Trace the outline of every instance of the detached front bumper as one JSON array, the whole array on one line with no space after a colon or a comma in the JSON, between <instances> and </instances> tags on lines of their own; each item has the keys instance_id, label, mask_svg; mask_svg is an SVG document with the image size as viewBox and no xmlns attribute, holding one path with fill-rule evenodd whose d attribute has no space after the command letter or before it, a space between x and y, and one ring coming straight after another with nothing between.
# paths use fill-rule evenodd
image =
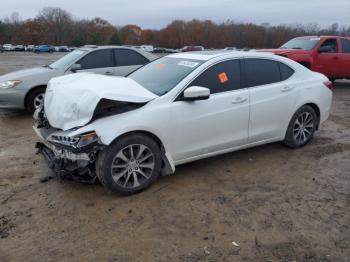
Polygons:
<instances>
[{"instance_id":1,"label":"detached front bumper","mask_svg":"<svg viewBox=\"0 0 350 262\"><path fill-rule=\"evenodd\" d=\"M97 150L96 148L91 148L85 152L74 152L66 148L56 146L46 140L42 134L41 130L36 127L32 127L40 139L40 142L36 142L37 153L42 155L47 162L50 169L54 172L57 177L62 178L68 178L82 182L94 183L96 179L95 168L95 162L96 158Z\"/></svg>"}]
</instances>

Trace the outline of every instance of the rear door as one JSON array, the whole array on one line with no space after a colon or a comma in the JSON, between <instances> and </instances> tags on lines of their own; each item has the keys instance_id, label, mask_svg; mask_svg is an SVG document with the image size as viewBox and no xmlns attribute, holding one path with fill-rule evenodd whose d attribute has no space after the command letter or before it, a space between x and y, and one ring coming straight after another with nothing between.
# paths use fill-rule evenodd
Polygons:
<instances>
[{"instance_id":1,"label":"rear door","mask_svg":"<svg viewBox=\"0 0 350 262\"><path fill-rule=\"evenodd\" d=\"M256 58L247 58L244 63L245 65L245 86L249 89L250 97L250 111L249 134L249 143L253 143L268 140L274 140L283 136L290 119L294 112L293 112L297 97L297 93L295 84L288 80L294 73L293 69L282 63L272 60Z\"/></svg>"},{"instance_id":2,"label":"rear door","mask_svg":"<svg viewBox=\"0 0 350 262\"><path fill-rule=\"evenodd\" d=\"M314 58L313 68L312 69L325 75L328 77L336 77L340 76L341 73L339 69L340 65L339 56L340 58L340 44L337 39L338 38L329 38L320 43L317 49L317 52ZM327 52L319 52L321 47L325 47L326 46L330 47L330 50Z\"/></svg>"},{"instance_id":3,"label":"rear door","mask_svg":"<svg viewBox=\"0 0 350 262\"><path fill-rule=\"evenodd\" d=\"M147 59L139 53L133 50L119 48L121 49L113 49L114 59L116 66L114 70L114 75L119 76L125 76L138 68L143 65L149 62L149 60Z\"/></svg>"},{"instance_id":4,"label":"rear door","mask_svg":"<svg viewBox=\"0 0 350 262\"><path fill-rule=\"evenodd\" d=\"M348 38L341 38L342 53L341 54L339 57L339 70L341 70L341 77L349 78L350 76L350 39Z\"/></svg>"},{"instance_id":5,"label":"rear door","mask_svg":"<svg viewBox=\"0 0 350 262\"><path fill-rule=\"evenodd\" d=\"M90 52L87 54L76 63L80 64L82 68L79 72L92 72L100 74L109 75L114 75L114 63L113 58L112 49L100 49L102 50L97 50Z\"/></svg>"}]
</instances>

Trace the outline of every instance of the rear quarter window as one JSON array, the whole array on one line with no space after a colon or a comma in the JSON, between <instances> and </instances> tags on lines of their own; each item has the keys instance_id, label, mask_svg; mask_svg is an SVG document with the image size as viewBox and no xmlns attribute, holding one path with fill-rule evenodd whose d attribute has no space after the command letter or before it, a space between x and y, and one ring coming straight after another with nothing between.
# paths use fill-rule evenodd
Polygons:
<instances>
[{"instance_id":1,"label":"rear quarter window","mask_svg":"<svg viewBox=\"0 0 350 262\"><path fill-rule=\"evenodd\" d=\"M278 63L280 68L281 80L282 81L283 81L289 78L294 74L294 70L292 69L288 66L282 63Z\"/></svg>"}]
</instances>

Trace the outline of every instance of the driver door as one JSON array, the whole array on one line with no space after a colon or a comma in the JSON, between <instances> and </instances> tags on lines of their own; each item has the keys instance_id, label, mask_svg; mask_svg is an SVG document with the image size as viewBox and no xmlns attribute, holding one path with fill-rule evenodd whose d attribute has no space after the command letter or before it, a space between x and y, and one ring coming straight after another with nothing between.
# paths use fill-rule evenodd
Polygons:
<instances>
[{"instance_id":1,"label":"driver door","mask_svg":"<svg viewBox=\"0 0 350 262\"><path fill-rule=\"evenodd\" d=\"M241 88L241 73L239 60L228 60L230 61L221 62L212 66L196 78L189 86L200 86L209 88L211 93L209 99L193 101L185 101L181 100L181 96L173 102L171 109L171 122L173 133L169 143L170 151L174 152L173 157L176 162L180 162L190 158L194 158L205 154L212 153L247 144L248 136L249 106L249 94L246 88Z\"/></svg>"},{"instance_id":2,"label":"driver door","mask_svg":"<svg viewBox=\"0 0 350 262\"><path fill-rule=\"evenodd\" d=\"M314 66L313 70L321 73L327 76L328 77L336 77L340 75L341 74L339 70L340 67L339 62L339 44L336 38L329 38L331 39L327 39L318 47L314 62ZM330 47L330 50L327 52L319 52L321 47Z\"/></svg>"}]
</instances>

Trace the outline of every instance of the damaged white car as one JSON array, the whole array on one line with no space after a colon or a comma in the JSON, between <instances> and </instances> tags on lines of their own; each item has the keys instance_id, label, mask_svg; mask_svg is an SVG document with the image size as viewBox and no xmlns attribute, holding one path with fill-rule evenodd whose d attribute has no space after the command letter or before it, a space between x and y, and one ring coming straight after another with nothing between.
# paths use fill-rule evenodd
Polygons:
<instances>
[{"instance_id":1,"label":"damaged white car","mask_svg":"<svg viewBox=\"0 0 350 262\"><path fill-rule=\"evenodd\" d=\"M198 52L196 53L180 53L161 58L142 67L125 78L81 73L55 78L50 81L46 91L44 107L37 110L35 114L36 123L34 129L41 139L37 146L53 170L60 176L70 176L82 181L94 182L97 177L103 185L116 192L127 193L135 193L151 185L160 174L170 174L175 172L175 166L200 159L266 143L281 141L288 146L294 148L303 146L309 142L318 128L329 116L332 98L331 84L325 76L313 72L289 59L269 54L240 52Z\"/></svg>"}]
</instances>

